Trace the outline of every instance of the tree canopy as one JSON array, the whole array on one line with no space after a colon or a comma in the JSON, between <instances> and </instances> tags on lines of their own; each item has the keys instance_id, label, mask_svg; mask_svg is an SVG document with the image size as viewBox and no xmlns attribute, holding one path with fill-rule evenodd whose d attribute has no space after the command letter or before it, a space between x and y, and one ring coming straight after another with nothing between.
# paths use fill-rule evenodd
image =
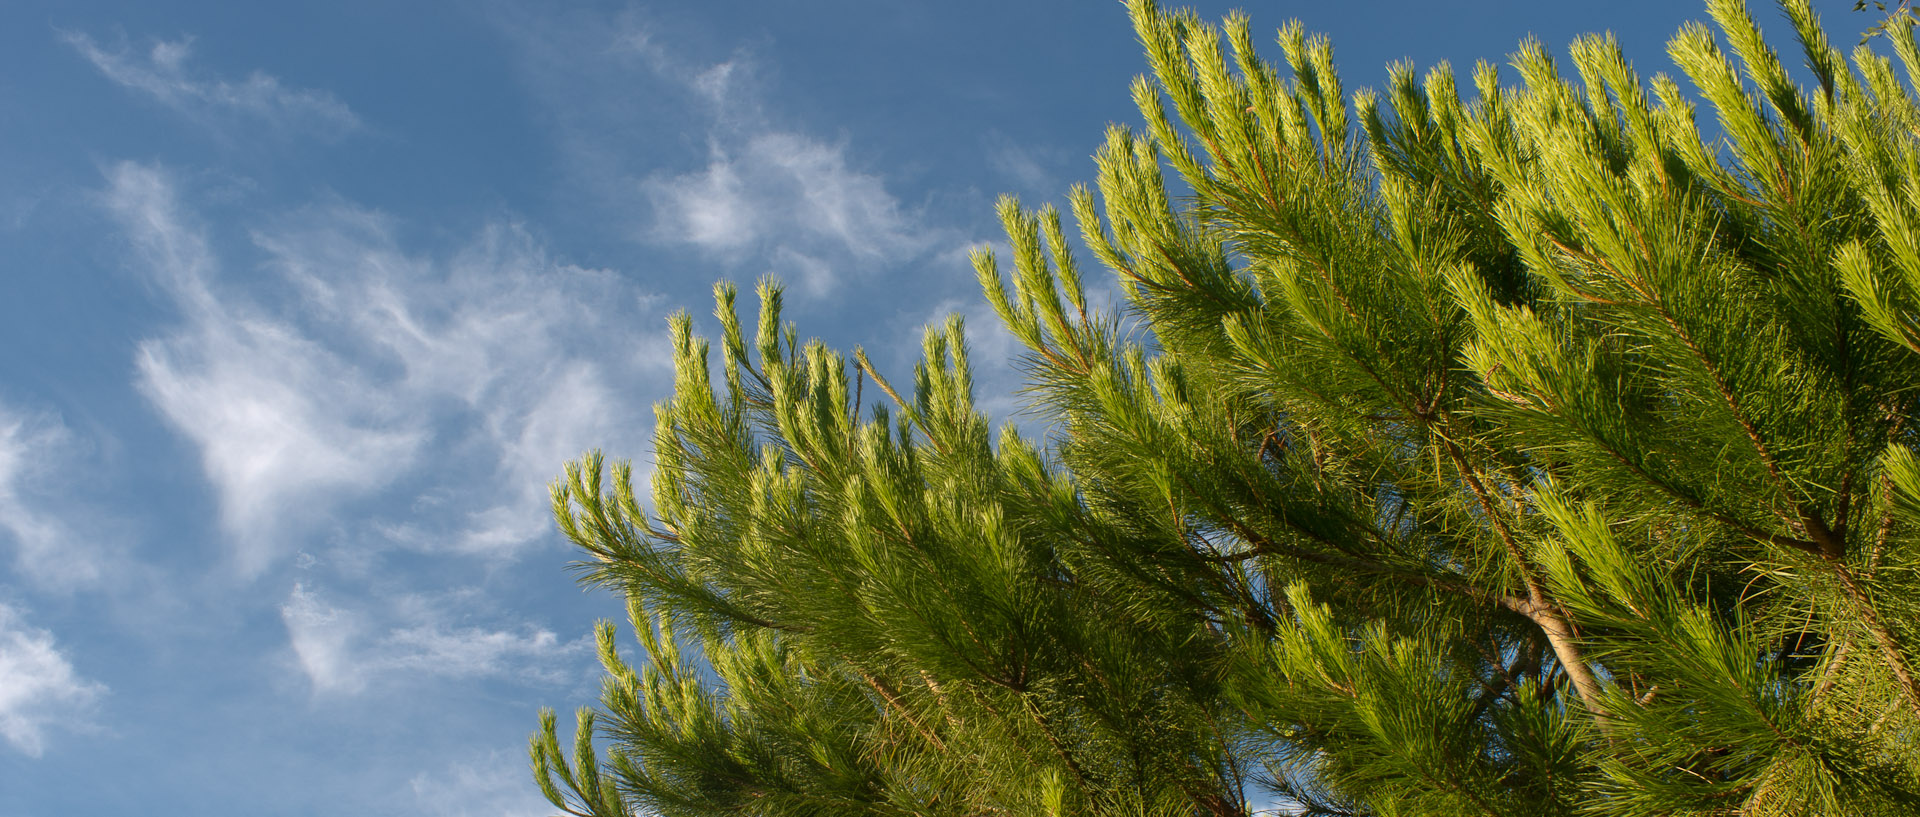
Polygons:
<instances>
[{"instance_id":1,"label":"tree canopy","mask_svg":"<svg viewBox=\"0 0 1920 817\"><path fill-rule=\"evenodd\" d=\"M635 491L632 468L591 455L570 466L552 494L561 530L588 553L583 578L628 600L640 654L623 655L615 624L599 627L605 691L564 750L550 711L531 742L535 777L555 806L575 815L1212 815L1915 814L1920 804L1920 436L1920 49L1904 23L1886 37L1893 56L1834 48L1805 0L1781 3L1815 84L1799 87L1740 0L1709 2L1714 27L1685 26L1668 48L1685 82L1635 74L1610 35L1579 39L1563 64L1536 42L1471 72L1469 96L1451 69L1396 66L1384 90L1346 93L1326 39L1282 27L1277 66L1259 57L1247 17L1212 24L1135 0L1127 5L1152 71L1132 86L1145 127L1111 129L1097 156L1097 184L1071 191L1074 237L1054 210L1001 202L1012 257L973 256L986 295L1023 351L1032 437L977 408L961 322L930 329L912 381L889 382L860 351L844 357L782 321L780 288L763 283L751 331L728 284L717 287L719 334L711 343L674 318L675 393L658 407L650 502ZM1111 273L1123 304L1105 311L1087 292L1077 247Z\"/></svg>"}]
</instances>

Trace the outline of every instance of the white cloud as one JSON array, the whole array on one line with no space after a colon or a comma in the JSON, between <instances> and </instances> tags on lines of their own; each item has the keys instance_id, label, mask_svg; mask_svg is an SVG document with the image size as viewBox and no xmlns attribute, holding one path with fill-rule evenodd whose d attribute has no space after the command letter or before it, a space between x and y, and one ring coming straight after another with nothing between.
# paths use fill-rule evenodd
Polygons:
<instances>
[{"instance_id":1,"label":"white cloud","mask_svg":"<svg viewBox=\"0 0 1920 817\"><path fill-rule=\"evenodd\" d=\"M747 88L752 82L756 66L747 50L740 50L728 59L710 64L686 58L664 44L678 39L670 33L663 36L636 10L629 8L603 27L595 27L584 34L591 39L608 38L606 52L618 59L636 55L651 74L692 92L713 108L713 113L724 118L745 116L758 117L761 113ZM582 33L548 30L541 35L578 39ZM536 50L551 51L552 43L527 42ZM563 49L569 57L578 57L579 49ZM526 28L516 28L519 33L528 34Z\"/></svg>"},{"instance_id":2,"label":"white cloud","mask_svg":"<svg viewBox=\"0 0 1920 817\"><path fill-rule=\"evenodd\" d=\"M635 453L643 438L630 420L652 402L643 376L665 371L664 333L645 317L651 301L615 274L557 263L517 224L488 227L464 250L445 260L416 257L399 249L386 218L342 204L310 208L254 230L253 241L272 273L243 287L225 285L204 233L184 215L167 173L125 163L112 171L106 201L125 227L140 257L177 303L184 323L174 333L143 342L138 361L141 390L176 428L199 446L204 470L219 494L223 526L236 544L236 567L251 576L295 550L302 537L349 499L394 500L402 488L420 496L404 514L375 508L335 527L389 536L402 546L506 557L547 531L543 485L571 458L592 447Z\"/></svg>"},{"instance_id":3,"label":"white cloud","mask_svg":"<svg viewBox=\"0 0 1920 817\"><path fill-rule=\"evenodd\" d=\"M51 633L26 624L17 610L0 602L0 735L17 750L34 757L42 755L46 733L50 728L88 728L88 716L99 697L107 691L104 686L79 676L65 654L59 650Z\"/></svg>"},{"instance_id":4,"label":"white cloud","mask_svg":"<svg viewBox=\"0 0 1920 817\"><path fill-rule=\"evenodd\" d=\"M298 132L326 139L338 138L361 128L360 119L344 104L327 92L284 87L275 77L256 71L240 82L198 77L186 67L193 50L191 38L156 41L143 55L124 44L109 50L84 33L62 32L62 38L113 82L144 95L209 127L221 128L237 117L252 119L287 133Z\"/></svg>"},{"instance_id":5,"label":"white cloud","mask_svg":"<svg viewBox=\"0 0 1920 817\"><path fill-rule=\"evenodd\" d=\"M759 203L750 199L745 184L733 161L716 147L714 159L704 171L673 177L651 179L645 184L657 210L657 234L663 239L684 241L712 250L732 250L753 244L758 239L763 219Z\"/></svg>"},{"instance_id":6,"label":"white cloud","mask_svg":"<svg viewBox=\"0 0 1920 817\"><path fill-rule=\"evenodd\" d=\"M530 540L553 524L546 514L527 511L545 497L546 485L557 474L561 464L579 456L595 437L616 426L622 408L612 389L603 382L600 368L575 360L543 384L543 388L523 410L500 412L489 417L489 431L501 446L501 476L512 487L507 501L474 514L471 525L458 541L457 550L472 553L494 552ZM625 406L626 411L637 411L638 406Z\"/></svg>"},{"instance_id":7,"label":"white cloud","mask_svg":"<svg viewBox=\"0 0 1920 817\"><path fill-rule=\"evenodd\" d=\"M730 60L709 67L694 74L688 82L689 86L716 105L723 105L730 101L738 82L738 75L741 71L741 63ZM664 64L663 60L655 64Z\"/></svg>"},{"instance_id":8,"label":"white cloud","mask_svg":"<svg viewBox=\"0 0 1920 817\"><path fill-rule=\"evenodd\" d=\"M581 640L562 642L553 632L539 628L497 629L455 626L442 619L437 605L400 603L388 617L406 620L397 625L379 625L369 613L334 606L303 585L296 585L280 609L297 665L317 694L350 694L365 690L370 684L385 678L431 678L466 679L506 677L544 682L563 680L586 644Z\"/></svg>"},{"instance_id":9,"label":"white cloud","mask_svg":"<svg viewBox=\"0 0 1920 817\"><path fill-rule=\"evenodd\" d=\"M409 784L421 812L434 817L545 817L553 812L553 807L540 795L531 778L525 756L496 751L469 761L450 763L443 771L435 773L422 772L411 779Z\"/></svg>"},{"instance_id":10,"label":"white cloud","mask_svg":"<svg viewBox=\"0 0 1920 817\"><path fill-rule=\"evenodd\" d=\"M106 201L151 270L179 304L188 326L170 337L142 342L137 357L140 389L182 433L200 445L203 468L220 492L223 525L241 544L238 567L246 574L256 573L289 545L290 533L310 523L337 494L375 489L412 463L425 432L363 374L339 356L289 325L244 304L229 304L211 289L217 266L204 236L182 215L169 178L160 170L127 163L112 170Z\"/></svg>"},{"instance_id":11,"label":"white cloud","mask_svg":"<svg viewBox=\"0 0 1920 817\"><path fill-rule=\"evenodd\" d=\"M77 477L92 472L97 465L91 440L81 439L53 412L23 410L0 403L0 544L10 539L14 549L13 565L18 574L41 590L65 592L96 586L111 578L123 578L133 562L123 551L123 532L116 529L118 519L91 501Z\"/></svg>"},{"instance_id":12,"label":"white cloud","mask_svg":"<svg viewBox=\"0 0 1920 817\"><path fill-rule=\"evenodd\" d=\"M648 311L650 301L610 273L555 264L516 226L494 226L469 250L440 268L403 258L379 225L367 230L364 214L346 213L319 220L320 227L255 237L302 289L317 321L351 340L368 364L384 361L397 371L381 387L423 417L439 413L437 434L457 449L476 449L488 468L485 491L449 487L464 494L463 521L453 526L407 522L384 526L389 535L414 547L506 556L551 528L545 509L545 486L566 461L595 446L633 453L641 439L629 418L641 415L650 401L611 384L611 376L636 381L668 370L664 334L638 314ZM457 436L448 430L466 415L474 428Z\"/></svg>"},{"instance_id":13,"label":"white cloud","mask_svg":"<svg viewBox=\"0 0 1920 817\"><path fill-rule=\"evenodd\" d=\"M653 175L641 183L654 210L651 235L657 240L688 244L727 258L755 255L768 259L805 257L818 260L804 282L811 294L824 295L840 282L834 267L860 272L913 259L933 246L932 233L902 208L880 177L851 167L845 144L830 144L802 134L753 126L739 132L726 128L715 129L706 168L682 175Z\"/></svg>"},{"instance_id":14,"label":"white cloud","mask_svg":"<svg viewBox=\"0 0 1920 817\"><path fill-rule=\"evenodd\" d=\"M280 611L296 660L316 691L357 691L365 686L364 669L358 665L352 648L361 639L364 626L358 617L347 611L329 606L301 585L296 585Z\"/></svg>"},{"instance_id":15,"label":"white cloud","mask_svg":"<svg viewBox=\"0 0 1920 817\"><path fill-rule=\"evenodd\" d=\"M440 624L409 627L392 632L383 644L393 651L389 661L396 667L436 675L468 678L513 674L519 677L554 677L550 668L528 663L563 652L565 647L551 631L537 630L514 632L476 628L450 629Z\"/></svg>"},{"instance_id":16,"label":"white cloud","mask_svg":"<svg viewBox=\"0 0 1920 817\"><path fill-rule=\"evenodd\" d=\"M82 543L62 520L35 506L25 495L33 483L58 470L70 446L70 433L54 418L25 416L0 404L0 528L9 533L17 545L16 564L20 571L41 583L68 587L98 579L98 568L94 561L74 551Z\"/></svg>"},{"instance_id":17,"label":"white cloud","mask_svg":"<svg viewBox=\"0 0 1920 817\"><path fill-rule=\"evenodd\" d=\"M764 82L751 49L742 48L718 60L690 57L681 39L630 12L599 20L597 25L556 26L509 15L501 25L520 46L534 85L554 108L560 143L581 184L605 198L625 234L656 245L687 247L746 273L800 274L798 294L822 296L850 283L890 273L945 244L964 244L951 229L936 227L897 197L882 174L861 158L854 139L823 137L791 118L769 113ZM673 169L662 169L663 149L632 145L636 129L647 138L704 145L704 154ZM660 92L636 95L633 88L652 86Z\"/></svg>"},{"instance_id":18,"label":"white cloud","mask_svg":"<svg viewBox=\"0 0 1920 817\"><path fill-rule=\"evenodd\" d=\"M285 549L291 532L312 523L330 496L376 490L413 463L426 431L385 401L372 381L327 350L271 322L241 320L197 325L198 330L141 344L138 363L143 391L179 430L201 445L203 467L221 490L223 523L249 548L241 567L248 574L264 567L263 559ZM232 318L227 315L214 315L215 322Z\"/></svg>"},{"instance_id":19,"label":"white cloud","mask_svg":"<svg viewBox=\"0 0 1920 817\"><path fill-rule=\"evenodd\" d=\"M1060 163L1059 151L1041 149L1016 141L1004 133L994 129L983 138L988 166L1014 185L1025 195L1048 199L1059 197L1066 192L1066 188L1048 167Z\"/></svg>"}]
</instances>

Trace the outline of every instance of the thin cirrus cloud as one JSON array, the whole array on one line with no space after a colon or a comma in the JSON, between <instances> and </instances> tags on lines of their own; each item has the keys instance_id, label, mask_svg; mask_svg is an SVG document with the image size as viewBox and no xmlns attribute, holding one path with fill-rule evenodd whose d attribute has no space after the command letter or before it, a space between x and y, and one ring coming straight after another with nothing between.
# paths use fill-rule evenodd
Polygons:
<instances>
[{"instance_id":1,"label":"thin cirrus cloud","mask_svg":"<svg viewBox=\"0 0 1920 817\"><path fill-rule=\"evenodd\" d=\"M642 29L632 29L619 42L643 55L646 64L662 79L680 83L709 106L708 157L704 168L680 174L653 173L640 183L652 208L651 237L658 242L689 244L722 259L758 261L817 297L836 289L846 271L868 271L915 258L933 247L940 231L925 229L887 189L882 177L856 169L848 159L846 142L831 143L773 124L752 89L753 68L745 56L702 68L678 60Z\"/></svg>"},{"instance_id":2,"label":"thin cirrus cloud","mask_svg":"<svg viewBox=\"0 0 1920 817\"><path fill-rule=\"evenodd\" d=\"M200 75L189 66L192 50L192 38L156 41L143 52L124 44L107 48L83 32L60 32L61 38L111 81L209 127L221 129L243 119L285 132L310 134L325 140L338 139L363 128L360 117L328 92L287 87L272 76L257 70L239 82Z\"/></svg>"},{"instance_id":3,"label":"thin cirrus cloud","mask_svg":"<svg viewBox=\"0 0 1920 817\"><path fill-rule=\"evenodd\" d=\"M31 413L0 404L0 527L15 543L14 563L18 573L43 588L69 590L95 583L101 578L101 563L95 546L100 536L79 534L65 516L53 507L58 501L38 490L51 482L59 482L59 475L75 460L77 445L73 435L56 415Z\"/></svg>"},{"instance_id":4,"label":"thin cirrus cloud","mask_svg":"<svg viewBox=\"0 0 1920 817\"><path fill-rule=\"evenodd\" d=\"M830 265L866 268L911 258L929 247L879 177L850 169L844 145L828 144L793 132L768 131L713 137L707 167L687 174L650 176L643 184L655 211L652 234L659 240L686 243L720 255L758 250L793 272L811 293L823 296L838 283Z\"/></svg>"},{"instance_id":5,"label":"thin cirrus cloud","mask_svg":"<svg viewBox=\"0 0 1920 817\"><path fill-rule=\"evenodd\" d=\"M139 344L138 388L178 431L197 446L241 575L254 576L294 551L319 527L404 548L508 558L544 534L544 485L566 461L590 446L636 451L633 422L620 422L651 401L634 389L666 365L664 335L636 316L649 310L651 300L616 274L557 263L519 226L497 223L449 258L434 259L403 252L383 216L338 203L296 210L253 229L252 242L270 276L252 276L245 286L223 280L220 263L166 170L127 162L111 169L103 201L130 240L136 261L170 295L182 318L177 329ZM351 500L371 505L349 519L330 513Z\"/></svg>"},{"instance_id":6,"label":"thin cirrus cloud","mask_svg":"<svg viewBox=\"0 0 1920 817\"><path fill-rule=\"evenodd\" d=\"M415 678L465 679L510 677L518 681L558 682L565 680L564 668L575 663L566 659L585 652L585 641L562 641L551 631L529 626L517 630L451 626L436 614L437 605L404 603L383 615L327 602L318 591L297 584L280 609L295 661L316 694L353 694L383 680Z\"/></svg>"},{"instance_id":7,"label":"thin cirrus cloud","mask_svg":"<svg viewBox=\"0 0 1920 817\"><path fill-rule=\"evenodd\" d=\"M182 211L170 178L160 170L124 162L112 170L105 201L148 268L183 311L187 326L169 337L142 342L136 357L141 390L180 431L199 445L203 468L220 492L222 525L240 542L238 565L243 573L255 574L290 544L281 539L288 528L311 523L327 497L378 488L413 461L426 433L348 362L288 324L246 304L228 304L211 288L218 264L206 239Z\"/></svg>"},{"instance_id":8,"label":"thin cirrus cloud","mask_svg":"<svg viewBox=\"0 0 1920 817\"><path fill-rule=\"evenodd\" d=\"M923 213L902 203L882 176L860 165L848 139L825 139L767 110L753 54L743 51L717 63L689 58L669 45L682 38L660 34L635 12L585 26L523 25L518 19L502 26L520 46L533 84L556 112L557 137L576 176L612 203L629 236L655 246L688 248L732 271L770 272L794 285L797 295L826 296L847 283L883 273L965 241L954 230L928 223ZM583 99L583 88L630 88L639 83L663 88L656 105L672 105L671 114L644 114L594 96ZM704 152L679 167L662 167L662 151L631 146L633 130L644 129L647 136L704 145ZM658 128L663 121L688 129L680 135Z\"/></svg>"},{"instance_id":9,"label":"thin cirrus cloud","mask_svg":"<svg viewBox=\"0 0 1920 817\"><path fill-rule=\"evenodd\" d=\"M51 632L26 624L23 613L11 606L0 602L0 736L16 750L34 758L42 755L49 729L89 729L91 712L107 688L79 675L66 654L59 649Z\"/></svg>"},{"instance_id":10,"label":"thin cirrus cloud","mask_svg":"<svg viewBox=\"0 0 1920 817\"><path fill-rule=\"evenodd\" d=\"M496 751L449 763L442 771L418 773L408 782L421 813L433 817L543 817L553 813L553 807L525 783L527 762L524 754Z\"/></svg>"}]
</instances>

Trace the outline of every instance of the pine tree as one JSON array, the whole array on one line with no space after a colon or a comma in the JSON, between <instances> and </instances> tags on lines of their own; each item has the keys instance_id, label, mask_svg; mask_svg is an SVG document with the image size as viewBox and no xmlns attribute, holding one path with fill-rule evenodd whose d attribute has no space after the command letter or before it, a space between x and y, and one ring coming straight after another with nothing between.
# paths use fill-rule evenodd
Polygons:
<instances>
[{"instance_id":1,"label":"pine tree","mask_svg":"<svg viewBox=\"0 0 1920 817\"><path fill-rule=\"evenodd\" d=\"M1915 814L1920 808L1920 468L1913 423L1920 382L1920 49L1904 24L1890 33L1893 58L1834 50L1805 0L1782 2L1817 86L1798 88L1739 0L1709 3L1718 30L1686 26L1668 48L1700 102L1663 74L1643 81L1607 35L1575 42L1568 76L1537 42L1511 55L1512 76L1481 63L1467 100L1449 69L1396 66L1383 93L1343 91L1328 42L1292 24L1279 33L1285 71L1257 57L1245 16L1213 25L1136 0L1128 5L1153 72L1132 89L1147 127L1108 133L1095 186L1070 195L1079 241L1115 276L1125 307L1104 313L1089 298L1060 214L1002 201L1012 269L984 250L974 257L986 295L1019 342L1039 441L990 424L976 405L960 322L930 330L910 388L896 389L857 349L850 361L781 321L779 288L764 284L751 339L729 286L718 287L719 380L686 315L675 318L676 390L658 411L651 510L636 496L630 468L587 456L554 489L559 526L590 555L584 578L626 596L644 656L624 659L612 623L599 628L606 692L563 752L549 712L531 743L536 778L553 804L574 815L1245 815L1260 809L1327 815Z\"/></svg>"}]
</instances>

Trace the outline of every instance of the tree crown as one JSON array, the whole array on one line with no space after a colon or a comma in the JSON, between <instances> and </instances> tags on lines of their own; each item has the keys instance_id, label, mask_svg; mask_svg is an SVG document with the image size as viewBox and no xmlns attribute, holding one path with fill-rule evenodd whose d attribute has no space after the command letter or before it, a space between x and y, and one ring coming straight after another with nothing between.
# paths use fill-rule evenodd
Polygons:
<instances>
[{"instance_id":1,"label":"tree crown","mask_svg":"<svg viewBox=\"0 0 1920 817\"><path fill-rule=\"evenodd\" d=\"M1608 35L1576 41L1568 73L1536 42L1511 55L1512 75L1481 63L1465 100L1451 69L1395 68L1384 90L1345 93L1328 42L1291 23L1278 34L1284 69L1257 56L1247 17L1213 25L1136 0L1128 6L1153 73L1133 85L1146 128L1108 132L1095 183L1069 195L1081 245L1116 276L1125 312L1104 315L1091 303L1061 215L1002 201L1012 269L986 250L973 257L987 298L1016 339L1043 441L991 425L976 405L960 321L929 330L913 380L896 388L857 350L851 361L783 323L779 287L764 283L750 339L730 285L718 286L719 354L675 317L675 395L658 406L651 507L637 497L630 466L585 457L553 489L560 528L589 554L584 576L627 597L646 658L629 663L603 624L604 699L580 718L570 759L549 712L532 741L536 778L556 806L575 814L1245 814L1263 805L1314 814L1897 814L1919 807L1920 469L1911 422L1920 385L1920 52L1905 24L1889 36L1894 58L1831 46L1806 0L1781 3L1818 86L1798 88L1739 0L1709 2L1716 28L1686 26L1668 48L1700 102L1663 74L1643 82Z\"/></svg>"}]
</instances>

